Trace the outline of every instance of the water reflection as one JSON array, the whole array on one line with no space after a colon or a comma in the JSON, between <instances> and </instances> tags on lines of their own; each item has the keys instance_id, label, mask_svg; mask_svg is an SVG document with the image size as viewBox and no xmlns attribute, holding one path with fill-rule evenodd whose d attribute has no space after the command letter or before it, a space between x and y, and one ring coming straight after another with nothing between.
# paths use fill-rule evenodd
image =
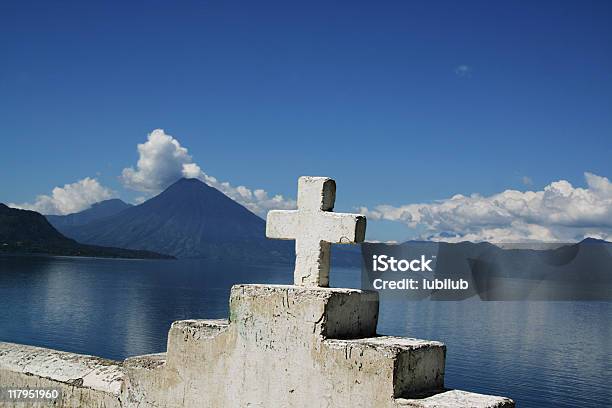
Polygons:
<instances>
[{"instance_id":1,"label":"water reflection","mask_svg":"<svg viewBox=\"0 0 612 408\"><path fill-rule=\"evenodd\" d=\"M291 267L251 267L215 264L193 260L169 261L133 261L32 257L0 257L0 340L42 346L117 359L165 350L168 329L173 320L192 318L227 318L229 288L235 283L291 283ZM612 304L600 302L487 302L470 300L460 302L402 301L385 301L381 303L379 333L442 340L448 345L446 378L448 386L480 392L512 396L523 407L598 407L611 405L612 347ZM338 287L360 287L359 269L334 268L331 277L331 285Z\"/></svg>"}]
</instances>

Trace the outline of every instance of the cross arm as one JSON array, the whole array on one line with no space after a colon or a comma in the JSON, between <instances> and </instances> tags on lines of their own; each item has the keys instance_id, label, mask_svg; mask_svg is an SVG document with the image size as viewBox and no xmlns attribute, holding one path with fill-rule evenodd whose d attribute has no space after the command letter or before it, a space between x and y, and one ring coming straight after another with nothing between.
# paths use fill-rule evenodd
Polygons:
<instances>
[{"instance_id":1,"label":"cross arm","mask_svg":"<svg viewBox=\"0 0 612 408\"><path fill-rule=\"evenodd\" d=\"M288 240L296 238L297 230L297 211L293 210L273 210L268 212L266 223L266 237L276 239L284 239Z\"/></svg>"},{"instance_id":2,"label":"cross arm","mask_svg":"<svg viewBox=\"0 0 612 408\"><path fill-rule=\"evenodd\" d=\"M366 221L366 217L360 214L337 213L329 212L323 212L324 216L323 221L324 226L321 239L324 241L337 244L359 243L365 241Z\"/></svg>"}]
</instances>

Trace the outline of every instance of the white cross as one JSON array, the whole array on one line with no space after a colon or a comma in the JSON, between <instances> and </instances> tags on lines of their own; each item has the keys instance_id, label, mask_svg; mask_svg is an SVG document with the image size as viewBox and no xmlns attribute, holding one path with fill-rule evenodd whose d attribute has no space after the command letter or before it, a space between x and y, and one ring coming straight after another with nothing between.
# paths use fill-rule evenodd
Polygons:
<instances>
[{"instance_id":1,"label":"white cross","mask_svg":"<svg viewBox=\"0 0 612 408\"><path fill-rule=\"evenodd\" d=\"M366 217L359 214L337 213L332 212L335 200L336 185L333 179L325 177L311 177L305 176L299 178L298 189L297 210L279 210L269 211L267 216L266 233L267 238L296 240L296 259L294 275L294 285L329 287L330 250L331 243L344 244L363 242L365 237L366 223Z\"/></svg>"}]
</instances>

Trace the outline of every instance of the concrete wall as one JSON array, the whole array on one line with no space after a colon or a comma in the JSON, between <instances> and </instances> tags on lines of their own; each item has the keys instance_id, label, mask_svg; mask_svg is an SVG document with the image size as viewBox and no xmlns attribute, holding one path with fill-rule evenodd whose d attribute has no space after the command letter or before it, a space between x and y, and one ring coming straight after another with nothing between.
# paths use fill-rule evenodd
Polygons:
<instances>
[{"instance_id":1,"label":"concrete wall","mask_svg":"<svg viewBox=\"0 0 612 408\"><path fill-rule=\"evenodd\" d=\"M121 363L22 346L4 345L7 350L24 348L21 355L0 352L0 384L28 385L33 381L50 381L66 388L67 400L62 406L75 406L72 401L83 401L83 406L162 407L473 407L513 407L513 402L508 399L444 389L445 346L439 342L377 335L378 299L377 293L348 289L311 288L291 286L237 285L231 289L229 320L190 320L174 322L169 333L167 353L130 358ZM50 378L45 368L44 358L33 363L25 362L29 355L48 355L54 355ZM78 367L74 374L60 375L66 365Z\"/></svg>"},{"instance_id":2,"label":"concrete wall","mask_svg":"<svg viewBox=\"0 0 612 408\"><path fill-rule=\"evenodd\" d=\"M121 395L125 377L121 364L116 362L95 357L63 352L36 347L4 343L0 343L0 387L7 388L54 388L61 391L62 397L56 401L55 407L69 407L74 408L85 407L106 408L121 407ZM37 402L19 402L18 407L49 407L50 403L43 401ZM0 401L0 407L11 407L16 404L7 401Z\"/></svg>"}]
</instances>

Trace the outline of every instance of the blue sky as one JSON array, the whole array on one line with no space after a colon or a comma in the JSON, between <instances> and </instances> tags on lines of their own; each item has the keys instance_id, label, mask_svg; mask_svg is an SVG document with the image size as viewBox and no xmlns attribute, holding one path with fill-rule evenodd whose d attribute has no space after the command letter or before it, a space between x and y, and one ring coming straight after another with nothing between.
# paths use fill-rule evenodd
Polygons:
<instances>
[{"instance_id":1,"label":"blue sky","mask_svg":"<svg viewBox=\"0 0 612 408\"><path fill-rule=\"evenodd\" d=\"M124 168L136 166L138 145L157 127L176 138L202 170L218 179L292 198L298 175L330 175L339 182L337 210L386 205L394 208L475 193L488 197L508 189L539 191L557 180L565 180L575 187L586 187L584 172L608 178L612 177L612 3L603 1L471 2L259 1L145 2L45 2L11 1L0 3L0 140L0 202L25 203L58 187L90 176L128 201L142 196L142 192L127 189L119 178ZM408 235L406 223L382 215L370 225L369 238L400 239Z\"/></svg>"}]
</instances>

